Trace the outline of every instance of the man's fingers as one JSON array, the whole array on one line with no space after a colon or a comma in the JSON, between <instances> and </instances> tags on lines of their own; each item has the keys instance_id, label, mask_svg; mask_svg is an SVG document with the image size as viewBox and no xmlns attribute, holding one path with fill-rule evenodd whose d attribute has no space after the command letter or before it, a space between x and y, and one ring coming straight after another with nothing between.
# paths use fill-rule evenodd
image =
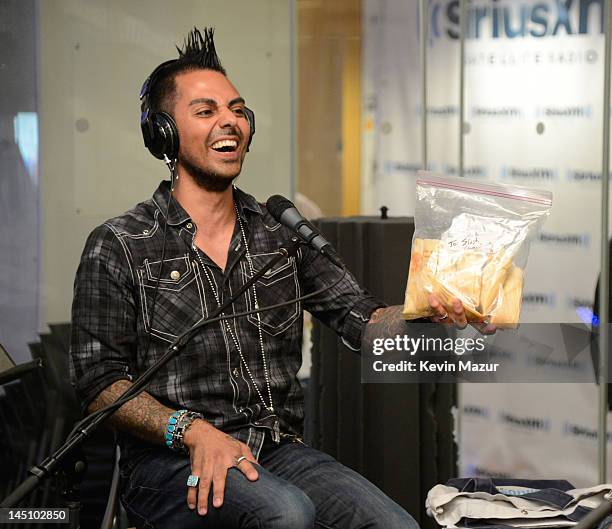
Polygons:
<instances>
[{"instance_id":1,"label":"man's fingers","mask_svg":"<svg viewBox=\"0 0 612 529\"><path fill-rule=\"evenodd\" d=\"M437 322L443 322L448 318L448 314L445 308L434 295L429 295L429 301L430 307L433 309L435 314L434 317Z\"/></svg>"},{"instance_id":2,"label":"man's fingers","mask_svg":"<svg viewBox=\"0 0 612 529\"><path fill-rule=\"evenodd\" d=\"M198 486L187 486L187 499L188 507L192 510L196 508L197 499L197 495L199 483L198 482ZM191 474L195 476L200 476L199 472L202 467L201 458L194 453L190 453L191 470Z\"/></svg>"},{"instance_id":3,"label":"man's fingers","mask_svg":"<svg viewBox=\"0 0 612 529\"><path fill-rule=\"evenodd\" d=\"M235 465L250 481L254 481L258 479L258 473L256 469L258 463L256 459L248 446L248 445L242 443L241 446L242 457L238 457Z\"/></svg>"},{"instance_id":4,"label":"man's fingers","mask_svg":"<svg viewBox=\"0 0 612 529\"><path fill-rule=\"evenodd\" d=\"M471 324L474 328L478 330L481 334L486 335L491 335L496 333L497 329L496 325L485 321L486 322L475 322Z\"/></svg>"},{"instance_id":5,"label":"man's fingers","mask_svg":"<svg viewBox=\"0 0 612 529\"><path fill-rule=\"evenodd\" d=\"M259 475L255 467L256 462L253 462L249 459L242 459L236 466L250 481L254 481L258 479Z\"/></svg>"},{"instance_id":6,"label":"man's fingers","mask_svg":"<svg viewBox=\"0 0 612 529\"><path fill-rule=\"evenodd\" d=\"M463 329L467 326L467 319L464 308L462 302L458 299L454 299L452 306L452 318L455 324L458 328Z\"/></svg>"},{"instance_id":7,"label":"man's fingers","mask_svg":"<svg viewBox=\"0 0 612 529\"><path fill-rule=\"evenodd\" d=\"M198 498L197 500L198 512L201 515L205 515L207 511L208 501L210 490L211 483L212 469L206 469L200 479L199 484L197 492Z\"/></svg>"},{"instance_id":8,"label":"man's fingers","mask_svg":"<svg viewBox=\"0 0 612 529\"><path fill-rule=\"evenodd\" d=\"M187 499L188 507L192 510L196 508L197 497L197 493L198 487L188 487Z\"/></svg>"},{"instance_id":9,"label":"man's fingers","mask_svg":"<svg viewBox=\"0 0 612 529\"><path fill-rule=\"evenodd\" d=\"M221 465L216 468L215 473L213 476L213 506L217 508L223 504L225 487L227 472L227 467Z\"/></svg>"},{"instance_id":10,"label":"man's fingers","mask_svg":"<svg viewBox=\"0 0 612 529\"><path fill-rule=\"evenodd\" d=\"M258 464L258 463L255 457L248 446L248 445L244 444L243 443L241 447L242 455L246 457L247 460L254 464Z\"/></svg>"}]
</instances>

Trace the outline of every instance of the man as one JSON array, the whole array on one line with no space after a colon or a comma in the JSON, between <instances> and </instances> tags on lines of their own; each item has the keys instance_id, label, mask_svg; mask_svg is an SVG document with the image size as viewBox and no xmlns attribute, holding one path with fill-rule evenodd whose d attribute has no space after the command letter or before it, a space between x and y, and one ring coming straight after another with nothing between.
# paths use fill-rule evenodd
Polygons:
<instances>
[{"instance_id":1,"label":"man","mask_svg":"<svg viewBox=\"0 0 612 529\"><path fill-rule=\"evenodd\" d=\"M302 247L295 257L285 258L234 303L229 314L291 300L337 283L331 290L278 309L215 323L198 332L175 360L166 365L141 394L121 407L108 422L122 433L122 471L126 482L122 500L133 522L146 527L258 527L286 529L321 527L416 528L414 520L370 482L328 456L302 444L303 398L296 375L301 365L302 309L306 309L338 332L348 347L358 350L365 323L374 315L378 326L397 321L396 309L385 309L347 276L310 248ZM253 131L253 119L236 89L227 78L215 51L212 30L193 30L176 60L158 68L144 86L143 132L147 146L158 158L177 158L174 186L162 183L151 199L94 229L86 244L75 282L71 376L85 408L90 413L113 402L132 385L131 380L159 359L173 340L199 320L208 316L260 269L291 235L255 199L231 185L240 172ZM460 303L451 317L437 304L438 320L466 322Z\"/></svg>"}]
</instances>

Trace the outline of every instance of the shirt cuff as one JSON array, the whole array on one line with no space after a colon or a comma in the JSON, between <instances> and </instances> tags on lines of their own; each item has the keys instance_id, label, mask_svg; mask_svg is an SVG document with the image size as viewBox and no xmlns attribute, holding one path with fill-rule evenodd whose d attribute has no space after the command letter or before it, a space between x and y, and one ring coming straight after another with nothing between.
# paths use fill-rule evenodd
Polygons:
<instances>
[{"instance_id":1,"label":"shirt cuff","mask_svg":"<svg viewBox=\"0 0 612 529\"><path fill-rule=\"evenodd\" d=\"M124 364L118 363L110 366L106 363L104 370L96 369L91 370L90 373L85 375L73 382L73 386L80 400L81 412L87 416L87 409L90 403L105 389L118 380L132 380L128 366Z\"/></svg>"},{"instance_id":2,"label":"shirt cuff","mask_svg":"<svg viewBox=\"0 0 612 529\"><path fill-rule=\"evenodd\" d=\"M354 351L360 351L361 347L361 338L364 327L370 319L371 315L377 308L386 307L386 304L377 300L372 297L368 297L358 301L351 309L345 318L341 340L345 346Z\"/></svg>"}]
</instances>

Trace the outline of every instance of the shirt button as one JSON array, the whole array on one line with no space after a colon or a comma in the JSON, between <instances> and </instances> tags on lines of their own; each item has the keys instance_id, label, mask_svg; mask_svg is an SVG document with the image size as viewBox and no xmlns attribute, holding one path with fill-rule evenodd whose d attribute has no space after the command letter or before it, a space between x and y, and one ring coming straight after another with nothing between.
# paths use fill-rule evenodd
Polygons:
<instances>
[{"instance_id":1,"label":"shirt button","mask_svg":"<svg viewBox=\"0 0 612 529\"><path fill-rule=\"evenodd\" d=\"M141 232L145 235L146 235L150 232L148 231L150 230L146 229Z\"/></svg>"},{"instance_id":2,"label":"shirt button","mask_svg":"<svg viewBox=\"0 0 612 529\"><path fill-rule=\"evenodd\" d=\"M180 272L176 270L172 270L170 274L171 279L176 280L178 280L181 276Z\"/></svg>"},{"instance_id":3,"label":"shirt button","mask_svg":"<svg viewBox=\"0 0 612 529\"><path fill-rule=\"evenodd\" d=\"M237 368L234 368L233 373L235 377L238 377L239 376L239 372L238 372Z\"/></svg>"},{"instance_id":4,"label":"shirt button","mask_svg":"<svg viewBox=\"0 0 612 529\"><path fill-rule=\"evenodd\" d=\"M185 226L189 229L191 229L193 227L192 223L189 223Z\"/></svg>"}]
</instances>

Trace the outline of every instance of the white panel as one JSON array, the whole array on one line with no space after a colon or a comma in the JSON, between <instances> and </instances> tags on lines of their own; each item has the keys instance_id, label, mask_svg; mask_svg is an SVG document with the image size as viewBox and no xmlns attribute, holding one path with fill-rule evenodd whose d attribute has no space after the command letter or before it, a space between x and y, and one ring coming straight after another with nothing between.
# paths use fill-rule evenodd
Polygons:
<instances>
[{"instance_id":1,"label":"white panel","mask_svg":"<svg viewBox=\"0 0 612 529\"><path fill-rule=\"evenodd\" d=\"M466 120L470 126L465 143L465 175L552 190L554 206L540 238L533 244L528 263L521 322L588 322L599 265L600 188L603 94L603 41L600 2L559 2L552 0L475 0L467 2L469 27L465 50ZM462 474L476 474L568 478L577 486L592 485L596 479L597 388L593 385L542 384L538 385L463 385ZM418 163L418 115L413 109L419 94L418 41L412 30L417 15L407 16L408 1L393 0L377 3L364 0L376 17L366 26L366 69L370 90L368 97L378 103L371 115L376 129L368 132L372 150L369 165L378 169L363 186L371 185L373 202L379 197L395 205L399 213L414 213L414 184L396 170L398 160ZM430 0L428 50L429 152L432 168L446 174L455 174L458 161L458 102L459 48L457 39L459 6L456 0Z\"/></svg>"}]
</instances>

